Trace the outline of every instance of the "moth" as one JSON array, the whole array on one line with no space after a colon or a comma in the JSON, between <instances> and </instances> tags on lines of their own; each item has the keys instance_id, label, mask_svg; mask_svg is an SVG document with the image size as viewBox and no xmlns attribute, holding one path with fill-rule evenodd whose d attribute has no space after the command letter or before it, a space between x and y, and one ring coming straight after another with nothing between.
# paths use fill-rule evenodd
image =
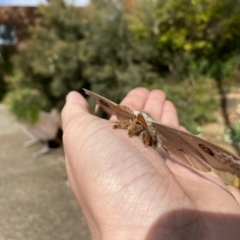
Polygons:
<instances>
[{"instance_id":1,"label":"moth","mask_svg":"<svg viewBox=\"0 0 240 240\"><path fill-rule=\"evenodd\" d=\"M163 150L168 154L175 159L177 159L194 168L204 172L210 172L212 168L220 171L229 172L240 177L240 159L224 149L214 144L199 137L184 131L179 130L164 124L158 122L146 112L139 110L131 110L128 106L119 105L95 93L85 89L83 89L87 95L88 95L96 101L98 106L105 112L110 115L116 115L119 121L114 123L113 128L116 129L127 129L129 137L140 136L144 145L152 147L158 151Z\"/></svg>"}]
</instances>

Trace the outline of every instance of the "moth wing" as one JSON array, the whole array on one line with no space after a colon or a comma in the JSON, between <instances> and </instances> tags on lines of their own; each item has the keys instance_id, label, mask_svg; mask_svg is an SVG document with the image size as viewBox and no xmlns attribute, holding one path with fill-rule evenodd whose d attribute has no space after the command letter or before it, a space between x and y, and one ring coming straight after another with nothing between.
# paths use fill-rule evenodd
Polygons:
<instances>
[{"instance_id":1,"label":"moth wing","mask_svg":"<svg viewBox=\"0 0 240 240\"><path fill-rule=\"evenodd\" d=\"M83 89L87 95L88 95L97 102L97 105L105 112L110 115L116 115L118 119L119 120L123 120L131 117L135 117L135 116L132 110L131 110L127 107L119 105L89 90Z\"/></svg>"},{"instance_id":2,"label":"moth wing","mask_svg":"<svg viewBox=\"0 0 240 240\"><path fill-rule=\"evenodd\" d=\"M33 138L40 141L44 141L53 140L56 136L58 132L59 129L61 128L60 123L56 117L47 112L41 111L39 117L39 121L35 124L27 124L25 128L24 129L25 132Z\"/></svg>"},{"instance_id":3,"label":"moth wing","mask_svg":"<svg viewBox=\"0 0 240 240\"><path fill-rule=\"evenodd\" d=\"M174 157L188 165L192 166L192 167L201 171L207 172L211 172L211 167L206 162L202 160L203 157L199 152L192 148L192 146L187 142L185 143L183 139L178 135L174 132L178 130L172 129L168 126L157 123L153 122L155 123L152 123L155 128L159 133L161 137L162 146L164 150L168 152L170 156Z\"/></svg>"},{"instance_id":4,"label":"moth wing","mask_svg":"<svg viewBox=\"0 0 240 240\"><path fill-rule=\"evenodd\" d=\"M195 168L202 171L211 171L211 167L217 170L228 172L236 175L240 178L240 159L224 149L201 138L191 134L154 121L151 121L151 123L157 130L161 136L162 144L164 149L166 148L170 155L178 158L178 159Z\"/></svg>"}]
</instances>

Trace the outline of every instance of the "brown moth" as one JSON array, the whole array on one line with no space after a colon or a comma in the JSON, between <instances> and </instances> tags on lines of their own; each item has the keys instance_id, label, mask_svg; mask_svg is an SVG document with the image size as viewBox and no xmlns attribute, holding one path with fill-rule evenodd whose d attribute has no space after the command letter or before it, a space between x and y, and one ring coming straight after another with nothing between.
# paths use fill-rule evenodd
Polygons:
<instances>
[{"instance_id":1,"label":"brown moth","mask_svg":"<svg viewBox=\"0 0 240 240\"><path fill-rule=\"evenodd\" d=\"M119 121L119 122L114 123L113 128L128 129L128 133L129 137L136 135L140 136L145 146L151 146L159 152L163 150L173 157L203 172L210 172L212 167L213 168L220 171L229 172L240 177L240 159L224 149L210 142L191 134L160 123L155 120L146 112L139 110L132 110L125 106L119 105L97 94L85 89L83 89L87 95L88 95L96 101L98 106L104 111L110 115L116 115Z\"/></svg>"}]
</instances>

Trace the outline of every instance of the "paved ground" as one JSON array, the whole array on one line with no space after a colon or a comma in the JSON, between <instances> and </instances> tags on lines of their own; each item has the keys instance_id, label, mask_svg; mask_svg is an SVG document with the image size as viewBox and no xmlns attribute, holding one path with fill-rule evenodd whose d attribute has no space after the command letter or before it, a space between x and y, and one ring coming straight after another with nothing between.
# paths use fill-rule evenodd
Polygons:
<instances>
[{"instance_id":1,"label":"paved ground","mask_svg":"<svg viewBox=\"0 0 240 240\"><path fill-rule=\"evenodd\" d=\"M31 153L40 149L42 146L38 145L28 148L22 148L23 142L29 140L21 130L21 126L7 110L0 104L0 240L81 240L90 239L89 232L79 206L66 183L67 176L66 175L63 155L61 150L48 154L36 159L31 159Z\"/></svg>"}]
</instances>

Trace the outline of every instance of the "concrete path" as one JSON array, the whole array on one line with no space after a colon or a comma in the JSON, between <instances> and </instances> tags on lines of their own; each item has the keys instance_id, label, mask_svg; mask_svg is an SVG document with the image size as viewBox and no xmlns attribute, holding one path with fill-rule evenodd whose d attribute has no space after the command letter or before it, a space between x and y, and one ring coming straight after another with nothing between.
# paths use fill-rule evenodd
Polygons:
<instances>
[{"instance_id":1,"label":"concrete path","mask_svg":"<svg viewBox=\"0 0 240 240\"><path fill-rule=\"evenodd\" d=\"M79 206L67 184L67 178L63 154L61 149L36 159L31 159L31 154L42 147L40 144L29 148L22 147L23 143L30 139L21 131L21 126L5 108L3 105L0 105L0 240L84 240L90 239L89 232Z\"/></svg>"}]
</instances>

